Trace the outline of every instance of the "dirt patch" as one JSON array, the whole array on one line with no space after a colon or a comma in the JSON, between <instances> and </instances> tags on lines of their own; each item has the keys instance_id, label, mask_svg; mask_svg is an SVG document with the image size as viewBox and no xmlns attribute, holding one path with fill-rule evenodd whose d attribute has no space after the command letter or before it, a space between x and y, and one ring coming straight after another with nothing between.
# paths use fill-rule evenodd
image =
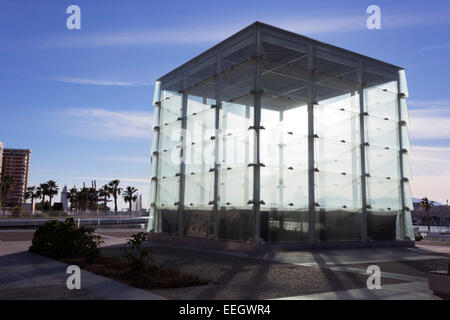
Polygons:
<instances>
[{"instance_id":1,"label":"dirt patch","mask_svg":"<svg viewBox=\"0 0 450 320\"><path fill-rule=\"evenodd\" d=\"M148 266L145 271L139 272L129 271L127 267L122 260L116 257L100 257L91 263L87 263L84 259L78 258L63 259L62 261L69 264L75 264L86 270L121 282L131 286L143 289L169 288L173 288L197 286L208 284L210 282L193 275L186 274L176 270L162 268L152 265Z\"/></svg>"}]
</instances>

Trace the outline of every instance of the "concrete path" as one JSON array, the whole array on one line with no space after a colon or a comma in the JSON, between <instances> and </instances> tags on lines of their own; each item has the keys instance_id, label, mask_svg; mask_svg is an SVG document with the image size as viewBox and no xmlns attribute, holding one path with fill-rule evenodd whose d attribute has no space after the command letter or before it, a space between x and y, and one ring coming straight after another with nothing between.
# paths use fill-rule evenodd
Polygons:
<instances>
[{"instance_id":1,"label":"concrete path","mask_svg":"<svg viewBox=\"0 0 450 320\"><path fill-rule=\"evenodd\" d=\"M149 300L160 300L164 298L147 290L141 290L99 275L83 270L81 272L81 290L71 290L67 289L66 281L69 275L66 272L68 265L64 263L27 252L28 248L32 242L28 241L4 241L0 240L0 299L110 299L114 300L118 299Z\"/></svg>"},{"instance_id":2,"label":"concrete path","mask_svg":"<svg viewBox=\"0 0 450 320\"><path fill-rule=\"evenodd\" d=\"M140 290L87 271L82 271L82 290L68 290L66 286L67 274L67 264L59 262L26 252L31 243L33 230L12 231L0 231L0 299L196 299L405 299L439 299L428 290L426 275L435 263L444 263L450 256L443 248L424 246L413 248L327 249L250 254L216 250L208 250L177 245L169 245L152 241L146 244L151 247L155 263L163 267L176 269L212 281L211 285L174 289ZM105 241L101 252L114 255L132 234L143 230L115 230L105 229L96 231ZM382 271L382 287L379 291L366 289L367 274L365 272L368 264L378 264Z\"/></svg>"}]
</instances>

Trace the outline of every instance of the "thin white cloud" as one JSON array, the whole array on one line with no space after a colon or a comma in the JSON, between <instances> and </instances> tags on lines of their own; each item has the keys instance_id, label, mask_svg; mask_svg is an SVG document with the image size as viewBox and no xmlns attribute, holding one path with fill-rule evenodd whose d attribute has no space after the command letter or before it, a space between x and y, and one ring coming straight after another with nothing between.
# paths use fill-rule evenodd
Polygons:
<instances>
[{"instance_id":1,"label":"thin white cloud","mask_svg":"<svg viewBox=\"0 0 450 320\"><path fill-rule=\"evenodd\" d=\"M81 78L71 77L60 77L56 78L48 78L51 80L68 83L87 85L91 85L112 86L123 86L127 87L142 86L148 86L153 84L153 82L123 81L112 80L96 79Z\"/></svg>"},{"instance_id":2,"label":"thin white cloud","mask_svg":"<svg viewBox=\"0 0 450 320\"><path fill-rule=\"evenodd\" d=\"M126 162L135 163L150 163L151 158L150 157L141 157L121 156L106 156L104 157L99 157L99 159L110 161Z\"/></svg>"},{"instance_id":3,"label":"thin white cloud","mask_svg":"<svg viewBox=\"0 0 450 320\"><path fill-rule=\"evenodd\" d=\"M408 98L408 106L410 106L420 108L431 108L431 107L435 108L446 107L450 107L450 99L438 100L427 101L425 100L409 100Z\"/></svg>"},{"instance_id":4,"label":"thin white cloud","mask_svg":"<svg viewBox=\"0 0 450 320\"><path fill-rule=\"evenodd\" d=\"M115 177L72 177L69 179L85 180L92 181L90 180L101 181L109 181L117 179L121 181L121 183L124 182L128 182L148 184L152 181L150 179L140 178Z\"/></svg>"},{"instance_id":5,"label":"thin white cloud","mask_svg":"<svg viewBox=\"0 0 450 320\"><path fill-rule=\"evenodd\" d=\"M416 102L415 105L423 108L418 109L413 109L409 110L410 122L409 129L410 137L413 139L438 139L436 140L450 139L450 101L442 100L442 101ZM411 102L409 102L410 106Z\"/></svg>"},{"instance_id":6,"label":"thin white cloud","mask_svg":"<svg viewBox=\"0 0 450 320\"><path fill-rule=\"evenodd\" d=\"M146 139L150 140L152 136L152 120L153 116L151 112L137 111L133 110L115 111L111 111L103 109L92 109L72 108L64 112L58 120L57 124L60 130L67 134L83 138L98 140L104 140L117 138L122 139Z\"/></svg>"},{"instance_id":7,"label":"thin white cloud","mask_svg":"<svg viewBox=\"0 0 450 320\"><path fill-rule=\"evenodd\" d=\"M106 32L93 34L73 36L61 39L54 39L43 43L42 47L98 47L143 45L166 44L208 43L221 41L248 25L250 21L246 20L228 24L200 23L189 26L185 25L174 27L157 28L144 30L140 29L115 32ZM269 24L292 31L307 35L315 35L323 33L349 32L367 30L366 23L367 15L363 13L358 15L324 16L295 16L271 17L263 21ZM447 16L442 13L435 13L415 15L410 13L397 15L382 14L382 29L395 28L434 23L446 22Z\"/></svg>"},{"instance_id":8,"label":"thin white cloud","mask_svg":"<svg viewBox=\"0 0 450 320\"><path fill-rule=\"evenodd\" d=\"M420 198L424 196L427 196L432 199L443 203L450 198L450 147L439 147L417 146L412 146L410 159L411 161L411 169L413 178L411 185L413 196Z\"/></svg>"},{"instance_id":9,"label":"thin white cloud","mask_svg":"<svg viewBox=\"0 0 450 320\"><path fill-rule=\"evenodd\" d=\"M450 48L450 43L446 43L448 44L433 45L427 46L420 49L418 50L421 51L429 51L437 49L441 49Z\"/></svg>"}]
</instances>

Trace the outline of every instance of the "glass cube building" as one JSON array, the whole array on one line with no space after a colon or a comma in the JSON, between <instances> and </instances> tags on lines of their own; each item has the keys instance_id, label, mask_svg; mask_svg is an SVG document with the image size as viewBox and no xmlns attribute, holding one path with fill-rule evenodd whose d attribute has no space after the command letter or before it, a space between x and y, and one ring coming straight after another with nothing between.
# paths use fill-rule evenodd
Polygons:
<instances>
[{"instance_id":1,"label":"glass cube building","mask_svg":"<svg viewBox=\"0 0 450 320\"><path fill-rule=\"evenodd\" d=\"M404 69L399 67L268 25L256 22L157 80L154 97L154 131L152 148L151 201L149 231L177 236L262 243L359 241L414 240L410 211L413 207L410 190L409 144L407 126L409 121L406 100L408 94Z\"/></svg>"}]
</instances>

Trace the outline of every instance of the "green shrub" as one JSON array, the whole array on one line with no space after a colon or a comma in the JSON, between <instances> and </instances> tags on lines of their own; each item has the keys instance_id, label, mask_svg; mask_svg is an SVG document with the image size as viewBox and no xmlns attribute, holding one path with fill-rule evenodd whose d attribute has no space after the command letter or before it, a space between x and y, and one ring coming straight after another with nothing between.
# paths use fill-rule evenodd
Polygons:
<instances>
[{"instance_id":1,"label":"green shrub","mask_svg":"<svg viewBox=\"0 0 450 320\"><path fill-rule=\"evenodd\" d=\"M123 248L124 254L123 260L127 267L129 272L143 272L147 267L149 262L152 262L151 255L151 251L146 248L142 248L142 244L147 238L147 234L143 232L141 232L132 235L130 239L127 240L128 248Z\"/></svg>"},{"instance_id":2,"label":"green shrub","mask_svg":"<svg viewBox=\"0 0 450 320\"><path fill-rule=\"evenodd\" d=\"M44 225L39 227L34 234L31 246L28 251L49 257L58 259L65 258L84 258L90 262L99 256L98 246L102 243L99 236L93 235L94 229L82 227L78 229L75 226L73 218L68 218L63 222L56 220L49 220Z\"/></svg>"}]
</instances>

